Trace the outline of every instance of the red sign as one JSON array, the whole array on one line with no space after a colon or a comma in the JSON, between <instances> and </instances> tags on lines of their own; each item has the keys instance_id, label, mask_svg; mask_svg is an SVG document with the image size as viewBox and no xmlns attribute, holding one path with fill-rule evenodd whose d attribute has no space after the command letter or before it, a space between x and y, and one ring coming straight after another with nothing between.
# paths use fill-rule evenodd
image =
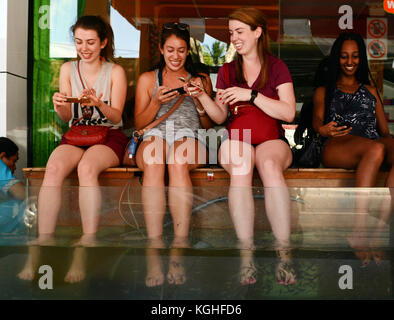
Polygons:
<instances>
[{"instance_id":1,"label":"red sign","mask_svg":"<svg viewBox=\"0 0 394 320\"><path fill-rule=\"evenodd\" d=\"M386 22L380 19L372 19L374 20L370 20L368 23L367 29L369 37L374 38L381 38L385 36L386 36L387 29L387 25ZM394 5L394 0L392 0L393 2Z\"/></svg>"},{"instance_id":2,"label":"red sign","mask_svg":"<svg viewBox=\"0 0 394 320\"><path fill-rule=\"evenodd\" d=\"M368 48L367 48L369 56L373 59L377 59L381 58L386 55L387 50L386 46L384 42L379 40L373 40L368 44Z\"/></svg>"},{"instance_id":3,"label":"red sign","mask_svg":"<svg viewBox=\"0 0 394 320\"><path fill-rule=\"evenodd\" d=\"M384 10L389 13L394 14L394 0L384 0Z\"/></svg>"}]
</instances>

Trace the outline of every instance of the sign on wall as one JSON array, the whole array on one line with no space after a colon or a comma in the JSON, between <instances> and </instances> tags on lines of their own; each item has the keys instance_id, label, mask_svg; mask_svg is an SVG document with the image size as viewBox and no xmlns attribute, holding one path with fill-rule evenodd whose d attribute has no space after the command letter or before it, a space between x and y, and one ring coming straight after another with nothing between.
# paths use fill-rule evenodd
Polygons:
<instances>
[{"instance_id":1,"label":"sign on wall","mask_svg":"<svg viewBox=\"0 0 394 320\"><path fill-rule=\"evenodd\" d=\"M387 59L387 52L388 48L387 39L387 29L388 31L387 22L387 18L375 17L367 18L367 47L368 59L379 60L383 60Z\"/></svg>"}]
</instances>

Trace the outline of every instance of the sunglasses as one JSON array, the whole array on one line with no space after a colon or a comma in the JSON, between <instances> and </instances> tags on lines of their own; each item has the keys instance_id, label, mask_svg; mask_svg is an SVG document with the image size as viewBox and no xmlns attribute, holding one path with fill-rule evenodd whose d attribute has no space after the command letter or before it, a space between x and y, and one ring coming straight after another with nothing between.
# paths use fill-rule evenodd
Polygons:
<instances>
[{"instance_id":1,"label":"sunglasses","mask_svg":"<svg viewBox=\"0 0 394 320\"><path fill-rule=\"evenodd\" d=\"M169 30L177 28L178 30L185 31L185 30L190 31L190 28L188 24L182 23L172 22L170 22L163 25L163 30Z\"/></svg>"}]
</instances>

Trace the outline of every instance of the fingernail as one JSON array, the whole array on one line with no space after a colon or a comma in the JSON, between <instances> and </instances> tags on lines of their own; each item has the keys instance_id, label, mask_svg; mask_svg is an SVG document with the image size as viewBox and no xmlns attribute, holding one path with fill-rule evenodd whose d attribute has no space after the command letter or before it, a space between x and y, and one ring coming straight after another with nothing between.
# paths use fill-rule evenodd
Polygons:
<instances>
[{"instance_id":1,"label":"fingernail","mask_svg":"<svg viewBox=\"0 0 394 320\"><path fill-rule=\"evenodd\" d=\"M218 99L221 101L222 99L223 98Z\"/></svg>"}]
</instances>

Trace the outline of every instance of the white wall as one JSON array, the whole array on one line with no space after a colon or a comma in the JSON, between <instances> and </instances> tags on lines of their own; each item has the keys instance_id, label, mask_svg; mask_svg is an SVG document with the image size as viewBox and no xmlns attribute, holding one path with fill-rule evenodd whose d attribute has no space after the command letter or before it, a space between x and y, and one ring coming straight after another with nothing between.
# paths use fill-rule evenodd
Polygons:
<instances>
[{"instance_id":1,"label":"white wall","mask_svg":"<svg viewBox=\"0 0 394 320\"><path fill-rule=\"evenodd\" d=\"M6 71L7 67L7 53L6 55L7 47L7 0L0 0L0 71ZM0 74L0 136L6 136L6 84L7 78L6 74Z\"/></svg>"},{"instance_id":2,"label":"white wall","mask_svg":"<svg viewBox=\"0 0 394 320\"><path fill-rule=\"evenodd\" d=\"M6 136L14 141L20 147L19 157L20 159L17 164L17 170L16 174L18 178L22 178L21 168L26 167L27 163L27 135L28 131L27 122L27 80L7 74L2 74L0 80L0 96L2 100L0 102L0 135ZM6 48L6 50L0 49L0 60L3 63L1 71L6 71L27 78L28 33L28 0L0 0L0 29L6 28L5 41L3 41L0 48Z\"/></svg>"}]
</instances>

